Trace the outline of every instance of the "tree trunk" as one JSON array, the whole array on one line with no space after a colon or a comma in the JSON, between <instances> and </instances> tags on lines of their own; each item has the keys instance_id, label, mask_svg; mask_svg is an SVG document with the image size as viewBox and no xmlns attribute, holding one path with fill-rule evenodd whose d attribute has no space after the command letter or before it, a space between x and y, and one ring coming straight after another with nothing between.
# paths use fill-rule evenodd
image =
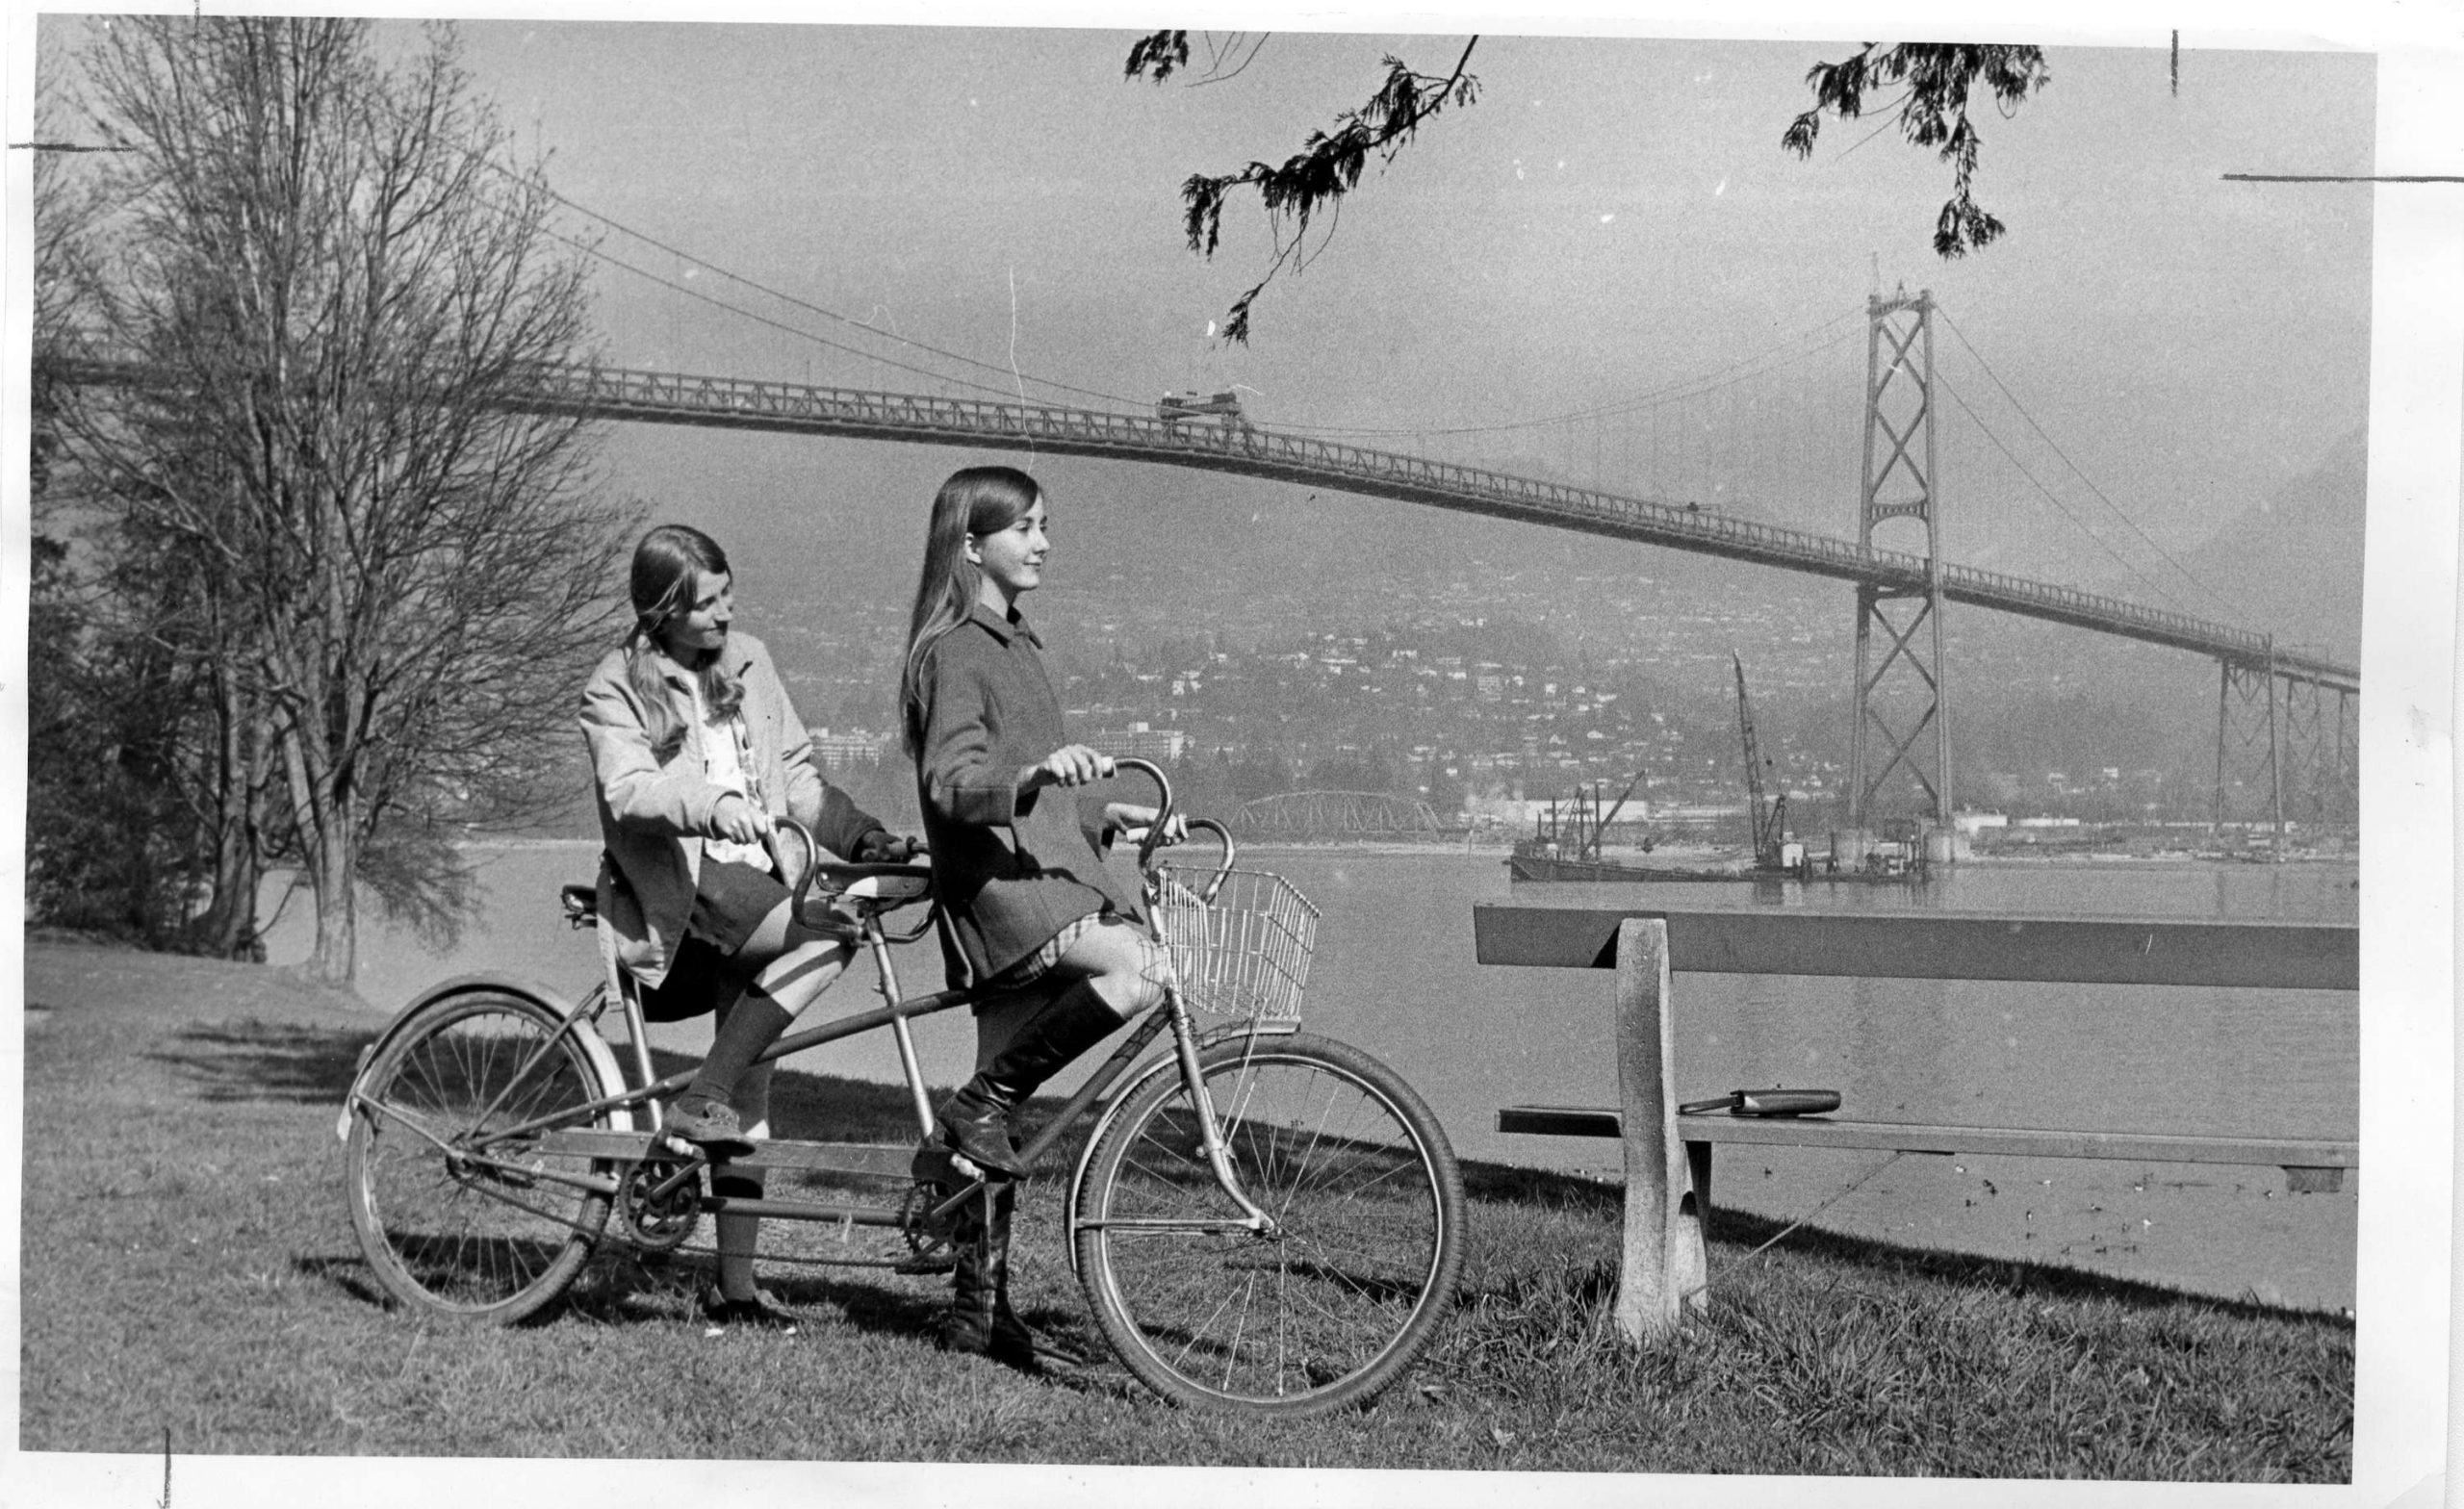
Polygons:
<instances>
[{"instance_id":1,"label":"tree trunk","mask_svg":"<svg viewBox=\"0 0 2464 1509\"><path fill-rule=\"evenodd\" d=\"M193 930L194 947L215 957L263 961L264 950L257 930L257 909L262 869L259 813L265 771L264 739L254 708L230 678L218 678L216 695L221 734L216 808L213 889L210 905Z\"/></svg>"},{"instance_id":2,"label":"tree trunk","mask_svg":"<svg viewBox=\"0 0 2464 1509\"><path fill-rule=\"evenodd\" d=\"M338 822L321 831L310 846L310 874L315 894L316 931L314 950L309 964L309 975L322 983L347 987L352 985L355 968L355 917L352 847L346 826Z\"/></svg>"},{"instance_id":3,"label":"tree trunk","mask_svg":"<svg viewBox=\"0 0 2464 1509\"><path fill-rule=\"evenodd\" d=\"M307 971L318 982L348 987L355 968L355 846L346 793L334 790L324 771L325 751L312 751L295 723L287 720L279 734L294 806L295 822L314 898L315 941Z\"/></svg>"}]
</instances>

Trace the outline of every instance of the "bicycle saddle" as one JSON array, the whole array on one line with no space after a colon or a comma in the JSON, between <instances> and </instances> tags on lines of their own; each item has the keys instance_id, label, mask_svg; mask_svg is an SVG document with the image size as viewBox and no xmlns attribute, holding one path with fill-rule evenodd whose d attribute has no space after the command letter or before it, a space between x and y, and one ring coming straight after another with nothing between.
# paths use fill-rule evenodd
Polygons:
<instances>
[{"instance_id":1,"label":"bicycle saddle","mask_svg":"<svg viewBox=\"0 0 2464 1509\"><path fill-rule=\"evenodd\" d=\"M930 894L934 885L930 869L907 863L862 863L823 860L813 867L813 889L817 894L835 899L868 902L886 908L901 906Z\"/></svg>"}]
</instances>

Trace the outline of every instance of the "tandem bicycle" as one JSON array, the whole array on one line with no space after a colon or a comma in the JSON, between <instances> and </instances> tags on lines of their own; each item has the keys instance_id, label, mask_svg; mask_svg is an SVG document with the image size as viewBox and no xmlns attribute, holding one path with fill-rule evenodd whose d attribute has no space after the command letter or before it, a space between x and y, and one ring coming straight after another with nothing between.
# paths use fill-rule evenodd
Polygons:
<instances>
[{"instance_id":1,"label":"tandem bicycle","mask_svg":"<svg viewBox=\"0 0 2464 1509\"><path fill-rule=\"evenodd\" d=\"M1407 1083L1365 1052L1298 1028L1317 911L1282 876L1238 868L1231 834L1212 818L1190 821L1222 847L1213 867L1187 868L1156 857L1172 793L1159 767L1120 758L1158 787L1157 815L1136 851L1150 931L1170 961L1163 998L1024 1146L1032 1166L1091 1116L1063 1204L1068 1263L1107 1346L1142 1384L1184 1406L1269 1415L1310 1416L1369 1400L1411 1365L1448 1309L1463 1254L1462 1179L1444 1130ZM826 918L865 947L884 1005L785 1034L764 1061L886 1028L895 1041L916 1138L884 1144L774 1138L733 1161L798 1180L795 1191L744 1199L707 1191L708 1155L662 1133L663 1103L691 1078L654 1072L641 989L604 945L605 977L570 1006L540 987L487 978L449 981L405 1008L363 1055L341 1116L351 1224L373 1275L405 1306L439 1317L510 1323L556 1300L603 1244L656 1257L679 1250L706 1215L726 1212L877 1230L889 1256L806 1259L924 1274L949 1271L958 1219L992 1179L941 1148L910 1024L991 993L959 988L903 997L890 952L933 926L931 871L915 865L833 862L791 822L780 823L803 848L790 874L801 916ZM599 926L593 886L565 885L561 901L575 927ZM903 933L884 919L919 904L927 910ZM614 1017L625 1052L601 1031Z\"/></svg>"}]
</instances>

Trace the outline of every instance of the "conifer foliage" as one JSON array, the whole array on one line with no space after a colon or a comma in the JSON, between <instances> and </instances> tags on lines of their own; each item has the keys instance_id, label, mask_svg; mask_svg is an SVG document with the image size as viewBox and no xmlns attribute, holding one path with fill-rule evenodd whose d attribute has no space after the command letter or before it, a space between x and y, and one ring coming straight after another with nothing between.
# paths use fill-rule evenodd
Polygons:
<instances>
[{"instance_id":1,"label":"conifer foliage","mask_svg":"<svg viewBox=\"0 0 2464 1509\"><path fill-rule=\"evenodd\" d=\"M2006 230L2002 221L1974 202L1972 187L1981 138L1968 117L1971 95L1981 83L2006 116L2051 78L2040 47L2009 44L1898 43L1887 46L1870 42L1841 62L1816 64L1806 76L1816 105L1794 118L1783 134L1782 147L1804 159L1811 154L1825 113L1849 120L1861 117L1868 91L1906 86L1897 107L1899 131L1912 145L1935 149L1954 169L1954 192L1939 213L1933 242L1937 254L1950 260L1990 243Z\"/></svg>"}]
</instances>

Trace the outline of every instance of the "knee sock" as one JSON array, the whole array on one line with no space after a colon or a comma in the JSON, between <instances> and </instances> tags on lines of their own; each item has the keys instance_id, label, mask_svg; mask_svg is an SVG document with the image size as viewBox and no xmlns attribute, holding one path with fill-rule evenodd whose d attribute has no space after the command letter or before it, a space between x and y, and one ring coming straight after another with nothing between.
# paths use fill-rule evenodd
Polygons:
<instances>
[{"instance_id":1,"label":"knee sock","mask_svg":"<svg viewBox=\"0 0 2464 1509\"><path fill-rule=\"evenodd\" d=\"M719 1294L730 1300L750 1300L756 1296L755 1261L759 1216L743 1214L722 1214L715 1217ZM765 1189L762 1170L732 1168L712 1173L711 1193L724 1198L759 1199Z\"/></svg>"},{"instance_id":2,"label":"knee sock","mask_svg":"<svg viewBox=\"0 0 2464 1509\"><path fill-rule=\"evenodd\" d=\"M793 1018L792 1012L757 987L749 987L730 1010L711 1047L685 1092L731 1105L738 1081L760 1054L779 1038Z\"/></svg>"}]
</instances>

